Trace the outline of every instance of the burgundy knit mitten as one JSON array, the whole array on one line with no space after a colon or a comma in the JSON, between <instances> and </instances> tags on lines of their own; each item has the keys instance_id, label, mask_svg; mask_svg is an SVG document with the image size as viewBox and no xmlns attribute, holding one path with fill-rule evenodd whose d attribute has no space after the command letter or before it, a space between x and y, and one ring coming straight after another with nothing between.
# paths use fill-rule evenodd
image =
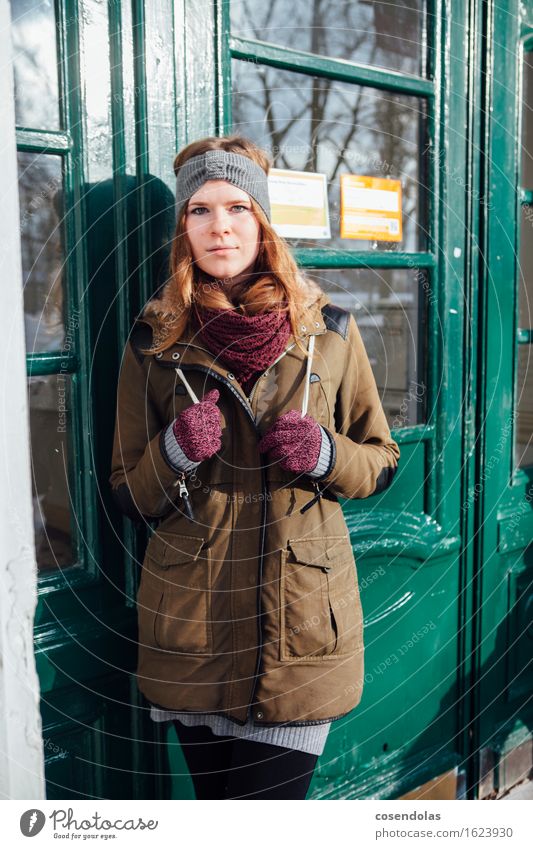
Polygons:
<instances>
[{"instance_id":1,"label":"burgundy knit mitten","mask_svg":"<svg viewBox=\"0 0 533 849\"><path fill-rule=\"evenodd\" d=\"M309 415L302 416L298 410L291 410L279 417L273 425L264 435L259 444L259 449L262 453L270 451L272 459L278 461L282 469L296 473L302 473L311 471L316 467L319 457L322 439L320 425Z\"/></svg>"},{"instance_id":2,"label":"burgundy knit mitten","mask_svg":"<svg viewBox=\"0 0 533 849\"><path fill-rule=\"evenodd\" d=\"M211 389L201 401L191 406L178 415L173 424L173 433L182 450L190 460L198 462L209 458L221 448L221 434L220 411L216 404L219 398L219 389Z\"/></svg>"}]
</instances>

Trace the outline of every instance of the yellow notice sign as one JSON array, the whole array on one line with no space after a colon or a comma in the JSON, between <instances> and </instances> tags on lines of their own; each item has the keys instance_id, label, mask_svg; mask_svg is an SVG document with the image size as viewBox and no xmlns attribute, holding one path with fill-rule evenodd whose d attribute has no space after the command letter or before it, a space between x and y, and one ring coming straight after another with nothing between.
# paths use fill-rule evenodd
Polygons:
<instances>
[{"instance_id":1,"label":"yellow notice sign","mask_svg":"<svg viewBox=\"0 0 533 849\"><path fill-rule=\"evenodd\" d=\"M287 238L331 238L327 193L327 181L326 174L278 169L270 169L268 183L273 229L281 236Z\"/></svg>"},{"instance_id":2,"label":"yellow notice sign","mask_svg":"<svg viewBox=\"0 0 533 849\"><path fill-rule=\"evenodd\" d=\"M342 174L341 179L341 209L340 238L390 241L402 241L401 181L350 174Z\"/></svg>"}]
</instances>

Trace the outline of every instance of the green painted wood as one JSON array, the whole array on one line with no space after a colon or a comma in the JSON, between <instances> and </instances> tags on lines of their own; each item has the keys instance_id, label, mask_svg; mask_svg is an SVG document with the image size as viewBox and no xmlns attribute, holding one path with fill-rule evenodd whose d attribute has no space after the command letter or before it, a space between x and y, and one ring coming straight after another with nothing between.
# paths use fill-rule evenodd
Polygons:
<instances>
[{"instance_id":1,"label":"green painted wood","mask_svg":"<svg viewBox=\"0 0 533 849\"><path fill-rule=\"evenodd\" d=\"M110 587L103 556L97 478L94 459L99 449L95 426L94 385L91 381L96 335L91 298L97 287L91 269L91 250L95 242L94 221L90 227L90 203L94 198L88 184L92 141L85 134L84 80L87 73L96 73L96 69L85 67L83 46L86 29L72 12L61 5L59 62L63 96L61 102L64 124L72 145L64 160L66 253L69 258L66 268L66 299L68 314L82 317L74 326L74 354L79 366L73 380L71 450L68 462L74 485L72 495L77 534L77 563L61 574L48 576L40 580L39 601L35 624L37 664L42 688L43 735L46 739L52 727L49 714L50 704L57 702L64 723L55 743L63 751L59 757L45 745L47 793L50 797L64 797L71 792L77 797L101 796L113 791L107 767L110 763L104 717L107 699L113 700L118 691L111 683L100 687L95 683L110 674L104 649L113 625L113 616L107 617L106 606L112 609ZM71 691L73 683L78 683L79 693L86 707L91 703L91 718L88 722L87 710L77 713Z\"/></svg>"},{"instance_id":2,"label":"green painted wood","mask_svg":"<svg viewBox=\"0 0 533 849\"><path fill-rule=\"evenodd\" d=\"M46 131L17 127L16 132L17 151L40 152L46 149L47 154L61 154L72 149L73 141L68 133L57 131Z\"/></svg>"},{"instance_id":3,"label":"green painted wood","mask_svg":"<svg viewBox=\"0 0 533 849\"><path fill-rule=\"evenodd\" d=\"M424 425L419 425L402 427L401 429L392 429L391 432L395 440L399 444L408 443L412 444L416 442L428 441L434 438L435 432L435 426L432 424L428 424Z\"/></svg>"},{"instance_id":4,"label":"green painted wood","mask_svg":"<svg viewBox=\"0 0 533 849\"><path fill-rule=\"evenodd\" d=\"M400 554L409 558L420 567L429 562L447 555L455 555L461 546L460 536L450 537L443 536L442 527L426 514L402 512L399 516L397 510L382 508L377 512L373 503L376 499L372 496L369 500L369 508L347 515L347 522L355 555L364 554L375 556L381 554L392 556ZM389 530L384 535L383 527ZM349 502L343 502L344 507Z\"/></svg>"},{"instance_id":5,"label":"green painted wood","mask_svg":"<svg viewBox=\"0 0 533 849\"><path fill-rule=\"evenodd\" d=\"M231 37L229 43L232 57L302 74L307 74L406 94L421 95L430 98L434 95L434 86L432 81L412 75L367 66L359 63L319 56L314 54L287 48L261 41Z\"/></svg>"},{"instance_id":6,"label":"green painted wood","mask_svg":"<svg viewBox=\"0 0 533 849\"><path fill-rule=\"evenodd\" d=\"M77 545L75 561L67 568L39 576L39 599L35 619L35 651L42 692L41 704L48 798L158 798L166 794L165 761L158 746L160 729L150 722L133 682L136 648L135 590L146 534L136 533L111 502L108 483L115 396L120 356L132 321L147 294L153 293L173 224L173 192L150 169L162 152L170 159L160 165L170 171L176 143L175 131L160 145L154 136L160 124L149 120L146 102L157 103L161 92L156 75L147 73L142 6L135 3L132 18L130 3L105 4L84 0L78 17L66 4L58 3L58 60L64 133L18 129L18 149L63 155L65 222L65 323L71 332L69 352L33 352L28 357L28 374L71 374L70 453L67 460ZM85 93L97 84L109 106L108 121L96 122L85 100ZM85 39L99 42L100 52L85 49ZM167 104L174 110L172 87ZM162 14L150 23L161 26ZM150 60L158 56L150 47Z\"/></svg>"},{"instance_id":7,"label":"green painted wood","mask_svg":"<svg viewBox=\"0 0 533 849\"><path fill-rule=\"evenodd\" d=\"M447 742L455 736L456 662L456 641L449 638L456 630L456 585L449 578L449 554L430 562L415 560L408 554L400 553L387 557L371 551L357 557L358 576L365 612L365 688L360 706L353 714L339 722L329 739L313 781L312 798L394 798L402 785L405 790L425 781L430 773L439 774L444 762L449 769L457 763L457 755Z\"/></svg>"},{"instance_id":8,"label":"green painted wood","mask_svg":"<svg viewBox=\"0 0 533 849\"><path fill-rule=\"evenodd\" d=\"M457 517L457 526L463 542L458 579L458 687L456 745L462 756L461 764L466 770L466 795L470 797L476 793L474 727L476 714L470 686L473 670L477 635L473 623L477 603L477 586L474 580L474 554L477 528L472 496L477 480L477 462L475 452L479 437L476 425L477 386L475 378L478 369L477 334L478 323L477 270L479 257L476 236L479 230L477 216L480 204L473 202L474 193L462 191L452 179L449 189L453 198L443 215L449 215L455 202L460 204L458 216L452 215L456 230L463 227L467 237L454 268L459 284L455 292L460 304L460 314L464 330L461 339L456 340L460 366L454 377L461 383L461 415L463 434L456 455L460 465L457 469L461 490L461 502ZM452 25L455 46L461 44L461 34L467 21L467 33L462 49L452 48L450 58L455 88L449 93L456 112L448 136L466 147L457 183L478 188L480 183L479 134L479 104L483 59L480 46L483 33L481 10L472 1L456 4L456 17ZM464 92L468 92L466 103L462 104Z\"/></svg>"},{"instance_id":9,"label":"green painted wood","mask_svg":"<svg viewBox=\"0 0 533 849\"><path fill-rule=\"evenodd\" d=\"M114 366L110 373L110 381L105 390L109 395L113 394L120 365L119 359L129 332L132 310L140 307L133 293L140 290L140 284L137 263L139 237L137 231L132 239L131 226L136 217L132 213L140 203L136 159L136 108L140 100L145 103L141 90L135 84L134 34L132 4L110 4L109 13L111 64L111 111L113 131L113 158L114 232L117 246L115 263L116 279L119 284L115 288L105 348L116 356ZM140 709L140 698L130 679L129 688L122 679L119 684L125 689L121 712L124 721L115 738L121 748L110 756L115 758L114 763L125 763L129 771L127 784L133 797L143 792L151 793L154 782L137 781L135 776L144 774L146 764L158 774L156 760L147 753L143 756L144 747L137 742L146 738L146 717ZM119 528L121 545L117 545L116 533L112 538L108 525L104 523L105 548L111 558L124 565L122 610L117 611L117 618L123 617L122 627L116 627L117 632L127 634L133 642L136 638L135 616L133 608L138 578L137 560L143 545L141 536L124 517L115 516L112 530ZM131 642L122 645L124 663L118 662L116 668L133 674L134 654ZM104 437L108 449L103 457L101 477L104 481L111 436L108 423ZM105 510L114 510L106 488ZM131 551L131 556L123 556Z\"/></svg>"},{"instance_id":10,"label":"green painted wood","mask_svg":"<svg viewBox=\"0 0 533 849\"><path fill-rule=\"evenodd\" d=\"M64 373L69 374L76 372L80 367L80 358L75 354L70 354L59 352L38 352L28 354L26 358L27 372L28 377L33 376Z\"/></svg>"},{"instance_id":11,"label":"green painted wood","mask_svg":"<svg viewBox=\"0 0 533 849\"><path fill-rule=\"evenodd\" d=\"M361 251L338 250L307 248L300 248L292 250L297 261L302 267L329 268L415 268L436 268L436 259L434 255L427 253L411 253L399 251L373 251L369 252Z\"/></svg>"},{"instance_id":12,"label":"green painted wood","mask_svg":"<svg viewBox=\"0 0 533 849\"><path fill-rule=\"evenodd\" d=\"M515 551L517 558L521 557L533 539L533 513L528 509L528 505L533 497L533 485L531 481L524 487L525 499L518 507L511 505L502 508L497 517L497 527L498 550L502 555Z\"/></svg>"},{"instance_id":13,"label":"green painted wood","mask_svg":"<svg viewBox=\"0 0 533 849\"><path fill-rule=\"evenodd\" d=\"M435 439L428 442L425 460L426 468L434 469L435 473L428 475L423 511L445 526L445 521L442 515L443 499L438 495L442 490L444 460L438 461L439 450L444 444L446 429L446 413L442 408L441 395L437 390L437 374L446 376L447 360L443 338L451 322L441 320L446 288L447 270L436 264L429 277L424 278L428 290L423 290L419 279L421 302L426 304L426 312L421 308L418 318L420 329L425 325L424 332L419 333L419 343L424 349L425 374L424 379L427 396L427 409L435 411L435 417L430 423L436 425ZM429 54L429 76L435 80L435 98L428 98L426 107L428 120L427 137L418 140L428 159L427 174L422 170L420 182L428 184L428 191L422 190L420 196L421 215L427 217L428 251L432 257L438 257L441 238L445 231L442 225L442 158L440 154L445 152L440 113L444 80L441 67L442 53L446 46L441 44L441 18L435 14L428 39L430 44L442 47L438 50L433 49ZM429 12L436 11L436 7L430 7ZM429 350L433 352L432 356L427 355Z\"/></svg>"},{"instance_id":14,"label":"green painted wood","mask_svg":"<svg viewBox=\"0 0 533 849\"><path fill-rule=\"evenodd\" d=\"M533 31L533 3L511 2L491 5L488 36L492 54L486 58L493 68L484 104L485 134L480 147L486 151L485 178L490 196L498 202L481 210L484 241L479 245L483 259L478 280L483 302L483 320L478 330L481 381L478 426L482 439L478 449L480 476L476 519L479 529L476 550L476 623L478 645L475 670L475 708L480 715L474 727L474 744L480 752L476 776L489 790L505 778L483 768L496 752L508 751L516 742L516 729L530 738L533 714L528 697L532 687L530 617L533 575L531 509L533 468L514 470L513 434L515 425L514 402L517 344L529 344L529 330L517 327L518 264L521 205L531 198L521 190L520 166L521 148L521 98L520 89L522 49L530 44Z\"/></svg>"},{"instance_id":15,"label":"green painted wood","mask_svg":"<svg viewBox=\"0 0 533 849\"><path fill-rule=\"evenodd\" d=\"M215 0L215 40L216 62L216 115L217 135L228 134L231 130L231 104L232 100L231 81L231 64L230 35L231 26L230 21L230 9L228 0Z\"/></svg>"},{"instance_id":16,"label":"green painted wood","mask_svg":"<svg viewBox=\"0 0 533 849\"><path fill-rule=\"evenodd\" d=\"M146 63L146 33L144 7L142 0L133 0L132 6L133 14L133 43L135 104L134 108L136 137L136 152L137 208L139 219L137 235L137 247L139 258L149 255L148 232L144 223L148 220L149 211L144 184L150 167L149 162L149 150ZM148 272L145 265L140 265L138 282L140 301L139 306L149 298L151 287L151 282L148 277ZM128 291L121 300L129 311L132 307L131 300L132 296Z\"/></svg>"}]
</instances>

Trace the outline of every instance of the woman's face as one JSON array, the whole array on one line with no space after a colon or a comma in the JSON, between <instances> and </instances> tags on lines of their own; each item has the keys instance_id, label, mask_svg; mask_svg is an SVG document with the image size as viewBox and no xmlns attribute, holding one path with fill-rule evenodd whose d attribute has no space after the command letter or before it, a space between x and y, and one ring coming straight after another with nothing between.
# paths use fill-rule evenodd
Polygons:
<instances>
[{"instance_id":1,"label":"woman's face","mask_svg":"<svg viewBox=\"0 0 533 849\"><path fill-rule=\"evenodd\" d=\"M259 240L260 226L252 209L250 197L247 193L224 180L210 180L203 184L189 200L185 220L185 231L189 239L194 260L197 266L208 274L218 279L225 279L235 284L235 278L244 279L253 269L259 250Z\"/></svg>"}]
</instances>

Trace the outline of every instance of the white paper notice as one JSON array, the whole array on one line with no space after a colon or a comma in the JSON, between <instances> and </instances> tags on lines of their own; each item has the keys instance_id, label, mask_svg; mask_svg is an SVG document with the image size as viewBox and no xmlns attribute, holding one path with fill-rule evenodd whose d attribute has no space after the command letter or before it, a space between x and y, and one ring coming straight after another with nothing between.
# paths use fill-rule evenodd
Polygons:
<instances>
[{"instance_id":1,"label":"white paper notice","mask_svg":"<svg viewBox=\"0 0 533 849\"><path fill-rule=\"evenodd\" d=\"M268 177L269 194L271 205L273 227L278 234L286 238L308 238L312 239L331 238L327 192L327 180L325 174L310 172L293 171L281 169L271 169Z\"/></svg>"}]
</instances>

